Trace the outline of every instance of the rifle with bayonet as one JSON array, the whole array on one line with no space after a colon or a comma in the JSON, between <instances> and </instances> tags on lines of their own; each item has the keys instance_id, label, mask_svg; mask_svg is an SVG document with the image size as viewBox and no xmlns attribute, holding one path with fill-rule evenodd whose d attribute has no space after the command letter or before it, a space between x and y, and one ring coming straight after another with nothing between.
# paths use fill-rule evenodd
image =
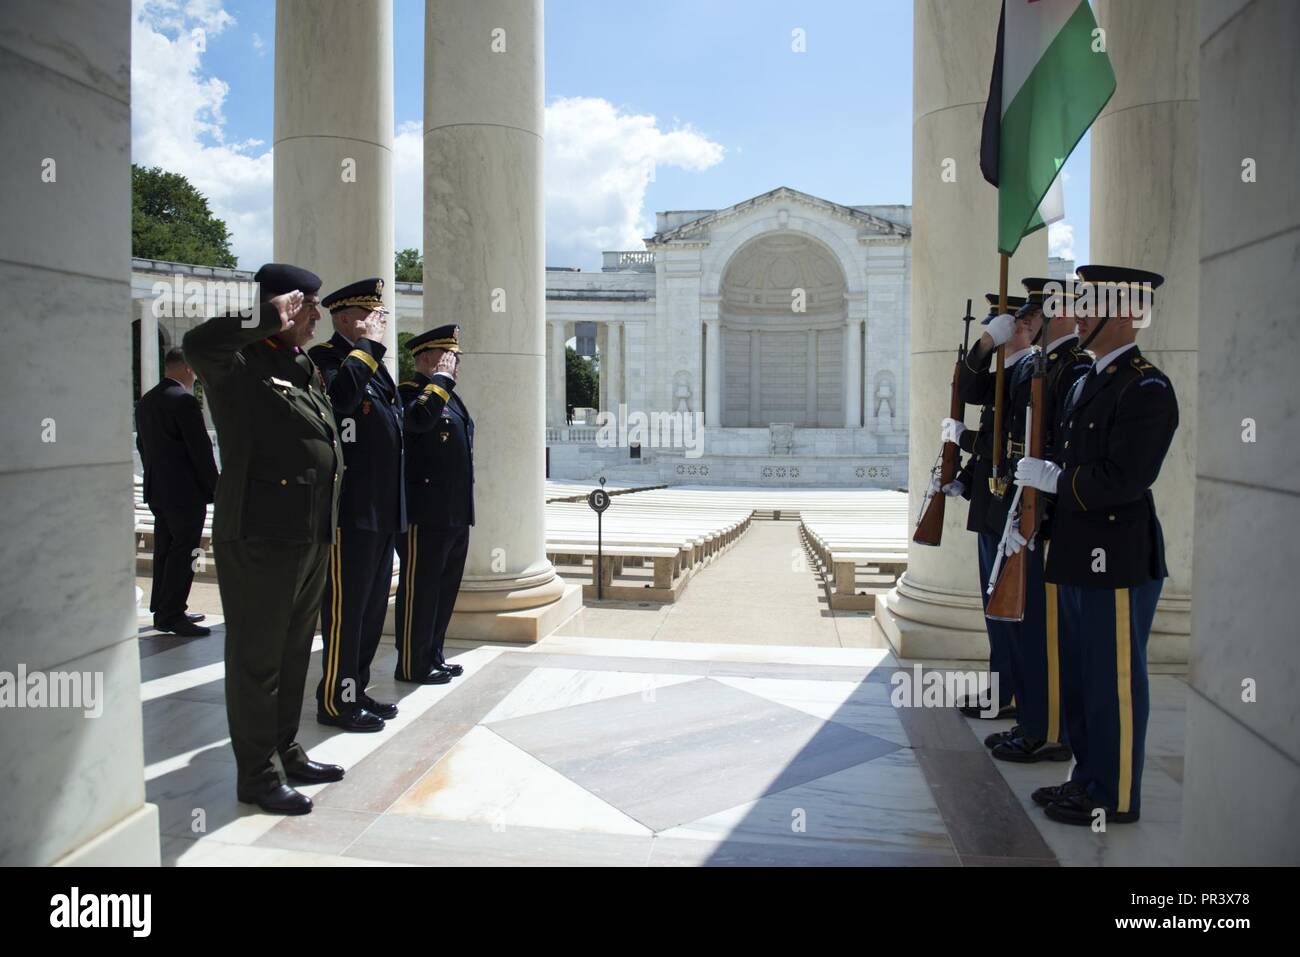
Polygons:
<instances>
[{"instance_id":1,"label":"rifle with bayonet","mask_svg":"<svg viewBox=\"0 0 1300 957\"><path fill-rule=\"evenodd\" d=\"M1032 547L1041 521L1043 503L1040 492L1032 486L1017 485L989 580L986 617L993 620L1019 622L1024 619L1027 585L1026 552ZM1034 363L1029 407L1026 414L1025 439L1026 455L1036 458L1043 457L1046 368L1046 357L1041 349L1029 360ZM1007 548L1013 524L1027 543L1013 554L1007 555Z\"/></svg>"},{"instance_id":2,"label":"rifle with bayonet","mask_svg":"<svg viewBox=\"0 0 1300 957\"><path fill-rule=\"evenodd\" d=\"M941 544L946 507L946 494L941 490L954 480L957 473L960 448L955 442L944 442L941 449L938 470L939 491L929 488L914 532L913 541L922 545L937 546ZM964 417L964 404L960 397L958 385L961 365L965 358L969 347L969 330L974 318L971 312L971 300L968 298L963 321L965 325L965 339L958 352L952 375L950 399L950 417L958 421Z\"/></svg>"}]
</instances>

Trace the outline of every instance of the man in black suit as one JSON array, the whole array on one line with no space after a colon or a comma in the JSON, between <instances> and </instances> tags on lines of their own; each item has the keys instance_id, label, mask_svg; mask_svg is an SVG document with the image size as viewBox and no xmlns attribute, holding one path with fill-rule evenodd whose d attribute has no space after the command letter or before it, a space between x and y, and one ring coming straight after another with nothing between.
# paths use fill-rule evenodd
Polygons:
<instances>
[{"instance_id":1,"label":"man in black suit","mask_svg":"<svg viewBox=\"0 0 1300 957\"><path fill-rule=\"evenodd\" d=\"M213 502L218 474L200 403L192 393L195 375L180 349L172 348L164 358L164 378L137 402L137 447L143 464L143 496L154 516L154 550L150 607L156 629L187 637L207 636L211 630L196 623L204 616L186 614L187 600L194 574L194 561L200 545L207 504Z\"/></svg>"}]
</instances>

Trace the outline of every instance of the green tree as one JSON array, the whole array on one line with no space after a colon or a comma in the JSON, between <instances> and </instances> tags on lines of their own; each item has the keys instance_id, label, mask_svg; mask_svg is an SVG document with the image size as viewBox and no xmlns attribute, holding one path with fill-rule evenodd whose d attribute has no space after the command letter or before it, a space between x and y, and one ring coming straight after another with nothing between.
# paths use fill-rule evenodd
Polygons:
<instances>
[{"instance_id":1,"label":"green tree","mask_svg":"<svg viewBox=\"0 0 1300 957\"><path fill-rule=\"evenodd\" d=\"M236 267L237 260L230 247L230 234L224 221L213 216L206 199L183 175L166 171L157 166L148 168L132 164L132 252L137 257L206 266Z\"/></svg>"},{"instance_id":2,"label":"green tree","mask_svg":"<svg viewBox=\"0 0 1300 957\"><path fill-rule=\"evenodd\" d=\"M398 332L398 382L410 381L415 375L414 359L406 348L406 343L417 334L409 332Z\"/></svg>"},{"instance_id":3,"label":"green tree","mask_svg":"<svg viewBox=\"0 0 1300 957\"><path fill-rule=\"evenodd\" d=\"M573 347L566 346L566 403L578 407L596 407L597 403L599 376L599 364L598 357L585 358L578 355Z\"/></svg>"},{"instance_id":4,"label":"green tree","mask_svg":"<svg viewBox=\"0 0 1300 957\"><path fill-rule=\"evenodd\" d=\"M396 281L420 283L423 279L423 259L419 249L407 248L398 251L395 255L395 277Z\"/></svg>"}]
</instances>

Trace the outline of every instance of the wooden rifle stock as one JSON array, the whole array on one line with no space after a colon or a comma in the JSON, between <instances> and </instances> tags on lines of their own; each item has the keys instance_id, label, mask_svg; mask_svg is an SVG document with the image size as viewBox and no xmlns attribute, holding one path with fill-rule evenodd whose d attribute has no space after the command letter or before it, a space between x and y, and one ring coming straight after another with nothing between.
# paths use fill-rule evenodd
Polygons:
<instances>
[{"instance_id":1,"label":"wooden rifle stock","mask_svg":"<svg viewBox=\"0 0 1300 957\"><path fill-rule=\"evenodd\" d=\"M949 484L955 479L958 465L959 448L956 443L946 441L943 445L939 480L941 489L931 494L913 535L913 542L923 545L936 546L941 545L947 495L942 491L942 486ZM964 417L964 406L959 393L958 378L964 350L959 350L959 356L953 371L950 400L950 417L959 421Z\"/></svg>"},{"instance_id":2,"label":"wooden rifle stock","mask_svg":"<svg viewBox=\"0 0 1300 957\"><path fill-rule=\"evenodd\" d=\"M1001 572L986 606L986 617L995 620L1020 622L1024 619L1027 583L1026 553L1037 532L1040 518L1039 490L1031 486L1024 486L1021 491L1019 519L1018 523L1021 536L1027 540L1027 544L1004 560ZM1045 407L1045 362L1041 352L1031 360L1036 363L1031 386L1029 447L1027 453L1030 457L1041 458L1043 453L1043 422Z\"/></svg>"}]
</instances>

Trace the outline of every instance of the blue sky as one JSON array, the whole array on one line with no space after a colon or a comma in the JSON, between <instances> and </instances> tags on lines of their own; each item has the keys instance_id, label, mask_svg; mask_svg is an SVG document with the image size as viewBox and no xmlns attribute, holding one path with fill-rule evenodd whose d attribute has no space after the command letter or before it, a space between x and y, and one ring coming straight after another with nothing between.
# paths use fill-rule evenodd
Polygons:
<instances>
[{"instance_id":1,"label":"blue sky","mask_svg":"<svg viewBox=\"0 0 1300 957\"><path fill-rule=\"evenodd\" d=\"M601 248L638 248L657 210L722 207L783 184L848 204L911 202L912 3L908 0L674 0L637 4L590 0L551 0L546 7L546 43L548 264L598 268ZM269 255L269 157L273 117L274 5L268 0L136 0L134 150L138 161L164 165L191 176L227 220L244 267ZM394 0L397 246L419 245L418 203L408 194L419 191L419 123L422 117L423 1ZM1066 209L1076 257L1083 261L1087 243L1088 145L1087 139L1066 164ZM178 38L198 24L206 30L206 50L185 56ZM792 52L792 30L805 31L807 52Z\"/></svg>"}]
</instances>

